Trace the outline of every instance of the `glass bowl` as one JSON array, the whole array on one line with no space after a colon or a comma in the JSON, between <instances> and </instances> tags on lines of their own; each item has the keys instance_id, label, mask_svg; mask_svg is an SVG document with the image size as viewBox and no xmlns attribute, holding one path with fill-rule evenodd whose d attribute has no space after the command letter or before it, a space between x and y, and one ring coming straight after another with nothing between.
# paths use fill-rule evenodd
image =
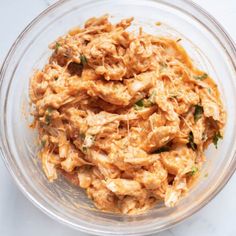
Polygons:
<instances>
[{"instance_id":1,"label":"glass bowl","mask_svg":"<svg viewBox=\"0 0 236 236\"><path fill-rule=\"evenodd\" d=\"M2 156L7 167L21 190L34 204L48 215L61 222L77 229L91 234L106 235L145 235L166 229L188 217L200 209L206 204L221 190L235 170L236 164L235 152L236 148L236 141L235 137L236 131L235 119L236 115L236 82L235 78L236 52L232 41L219 24L203 10L189 1L179 0L103 0L99 1L83 0L68 0L58 2L50 7L32 21L16 40L9 52L2 67L0 75L1 86L0 95L0 126L1 130L0 141ZM182 39L181 43L186 49L198 67L206 71L214 78L218 85L228 115L224 138L217 149L211 146L206 150L207 161L204 167L199 181L194 188L190 191L188 196L182 199L176 207L170 208L159 205L144 214L133 216L129 216L102 212L96 209L83 191L69 184L61 178L52 184L48 182L43 173L37 155L38 148L36 131L29 128L29 123L33 120L29 113L30 107L28 94L29 80L35 68L42 68L51 53L47 46L59 36L64 34L72 27L83 24L86 19L95 16L100 16L106 13L110 13L112 22L123 18L135 16L134 30L143 25L144 31L156 34ZM163 22L160 26L155 25L156 22Z\"/></svg>"}]
</instances>

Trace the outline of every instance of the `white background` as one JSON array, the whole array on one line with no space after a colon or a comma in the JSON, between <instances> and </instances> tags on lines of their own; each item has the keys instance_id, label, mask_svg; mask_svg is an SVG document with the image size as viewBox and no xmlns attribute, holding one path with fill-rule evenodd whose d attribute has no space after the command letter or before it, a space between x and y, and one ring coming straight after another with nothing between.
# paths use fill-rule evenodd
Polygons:
<instances>
[{"instance_id":1,"label":"white background","mask_svg":"<svg viewBox=\"0 0 236 236\"><path fill-rule=\"evenodd\" d=\"M49 236L53 235L60 236L85 236L86 234L70 229L56 222L45 215L29 202L17 188L1 160L0 161L0 236ZM205 207L193 216L177 226L169 230L159 233L158 236L183 236L187 235L196 236L236 236L236 173L230 181L214 200L213 200ZM9 48L17 36L30 21L35 17L51 3L55 0L0 0L0 64L1 64ZM215 17L225 28L236 42L236 0L194 0Z\"/></svg>"}]
</instances>

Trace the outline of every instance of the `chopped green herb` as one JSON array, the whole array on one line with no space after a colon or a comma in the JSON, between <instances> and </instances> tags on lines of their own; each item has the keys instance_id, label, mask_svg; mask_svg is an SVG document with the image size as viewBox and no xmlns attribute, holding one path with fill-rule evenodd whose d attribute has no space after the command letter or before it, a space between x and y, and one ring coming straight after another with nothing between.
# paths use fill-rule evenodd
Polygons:
<instances>
[{"instance_id":1,"label":"chopped green herb","mask_svg":"<svg viewBox=\"0 0 236 236\"><path fill-rule=\"evenodd\" d=\"M134 106L135 110L140 110L144 108L145 107L151 107L153 104L152 99L153 101L152 95L147 99L142 99L136 102Z\"/></svg>"},{"instance_id":2,"label":"chopped green herb","mask_svg":"<svg viewBox=\"0 0 236 236\"><path fill-rule=\"evenodd\" d=\"M55 52L57 52L60 46L61 48L61 45L57 42L56 41L55 48Z\"/></svg>"},{"instance_id":3,"label":"chopped green herb","mask_svg":"<svg viewBox=\"0 0 236 236\"><path fill-rule=\"evenodd\" d=\"M199 105L195 105L194 118L195 123L202 117L203 111L203 107Z\"/></svg>"},{"instance_id":4,"label":"chopped green herb","mask_svg":"<svg viewBox=\"0 0 236 236\"><path fill-rule=\"evenodd\" d=\"M197 76L196 75L192 77L195 77L193 78L199 80L203 80L207 78L208 76L208 74L204 73L204 74Z\"/></svg>"},{"instance_id":5,"label":"chopped green herb","mask_svg":"<svg viewBox=\"0 0 236 236\"><path fill-rule=\"evenodd\" d=\"M138 100L134 105L134 109L138 111L139 110L143 109L144 107L144 105L143 100L145 99L140 99L142 100Z\"/></svg>"},{"instance_id":6,"label":"chopped green herb","mask_svg":"<svg viewBox=\"0 0 236 236\"><path fill-rule=\"evenodd\" d=\"M139 110L141 110L145 107L141 106L138 106L136 103L134 106L134 109L138 111Z\"/></svg>"},{"instance_id":7,"label":"chopped green herb","mask_svg":"<svg viewBox=\"0 0 236 236\"><path fill-rule=\"evenodd\" d=\"M178 42L179 42L183 39L179 38L175 41Z\"/></svg>"},{"instance_id":8,"label":"chopped green herb","mask_svg":"<svg viewBox=\"0 0 236 236\"><path fill-rule=\"evenodd\" d=\"M81 53L80 58L81 63L84 67L87 63L87 58L82 54Z\"/></svg>"},{"instance_id":9,"label":"chopped green herb","mask_svg":"<svg viewBox=\"0 0 236 236\"><path fill-rule=\"evenodd\" d=\"M44 147L45 147L46 144L46 140L41 140L41 146Z\"/></svg>"},{"instance_id":10,"label":"chopped green herb","mask_svg":"<svg viewBox=\"0 0 236 236\"><path fill-rule=\"evenodd\" d=\"M216 149L218 147L218 143L219 139L223 139L223 138L219 131L214 135L213 140L213 142L215 146Z\"/></svg>"},{"instance_id":11,"label":"chopped green herb","mask_svg":"<svg viewBox=\"0 0 236 236\"><path fill-rule=\"evenodd\" d=\"M189 172L188 173L189 176L193 176L194 175L198 172L198 168L195 166L193 166L191 171Z\"/></svg>"},{"instance_id":12,"label":"chopped green herb","mask_svg":"<svg viewBox=\"0 0 236 236\"><path fill-rule=\"evenodd\" d=\"M45 118L45 122L48 126L51 122L51 118L52 108L48 107L50 108L47 108Z\"/></svg>"},{"instance_id":13,"label":"chopped green herb","mask_svg":"<svg viewBox=\"0 0 236 236\"><path fill-rule=\"evenodd\" d=\"M45 122L48 126L51 122L51 116L47 114L45 117Z\"/></svg>"},{"instance_id":14,"label":"chopped green herb","mask_svg":"<svg viewBox=\"0 0 236 236\"><path fill-rule=\"evenodd\" d=\"M206 179L208 177L208 173L207 172L204 176Z\"/></svg>"},{"instance_id":15,"label":"chopped green herb","mask_svg":"<svg viewBox=\"0 0 236 236\"><path fill-rule=\"evenodd\" d=\"M208 91L211 95L211 91L212 92L210 88L208 88Z\"/></svg>"},{"instance_id":16,"label":"chopped green herb","mask_svg":"<svg viewBox=\"0 0 236 236\"><path fill-rule=\"evenodd\" d=\"M142 99L138 101L134 104L140 107L143 107L144 105L144 99Z\"/></svg>"},{"instance_id":17,"label":"chopped green herb","mask_svg":"<svg viewBox=\"0 0 236 236\"><path fill-rule=\"evenodd\" d=\"M164 146L159 148L153 153L158 154L164 152L170 151L170 147L168 146Z\"/></svg>"},{"instance_id":18,"label":"chopped green herb","mask_svg":"<svg viewBox=\"0 0 236 236\"><path fill-rule=\"evenodd\" d=\"M193 150L194 152L197 148L197 146L194 142L194 136L192 130L191 132L190 130L188 139L189 143L188 141L187 146Z\"/></svg>"}]
</instances>

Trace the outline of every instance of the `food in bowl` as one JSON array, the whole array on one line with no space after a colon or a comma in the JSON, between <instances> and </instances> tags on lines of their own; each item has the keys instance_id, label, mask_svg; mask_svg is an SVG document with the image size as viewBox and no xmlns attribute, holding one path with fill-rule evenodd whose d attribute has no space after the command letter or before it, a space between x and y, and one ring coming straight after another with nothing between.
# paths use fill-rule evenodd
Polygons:
<instances>
[{"instance_id":1,"label":"food in bowl","mask_svg":"<svg viewBox=\"0 0 236 236\"><path fill-rule=\"evenodd\" d=\"M84 28L74 28L49 46L53 52L48 62L43 69L35 72L30 82L30 97L34 107L34 127L38 129L42 147L39 154L44 172L50 182L56 180L59 173L72 183L86 190L88 197L92 199L97 208L107 211L128 214L137 214L147 210L162 200L167 207L174 207L180 198L187 193L199 175L201 167L205 160L204 150L213 142L217 147L218 140L222 138L226 115L224 109L217 86L208 74L196 68L188 55L177 40L146 34L141 27L138 34L127 30L134 18L125 19L115 24L110 23L107 15L99 18L91 18L85 23Z\"/></svg>"}]
</instances>

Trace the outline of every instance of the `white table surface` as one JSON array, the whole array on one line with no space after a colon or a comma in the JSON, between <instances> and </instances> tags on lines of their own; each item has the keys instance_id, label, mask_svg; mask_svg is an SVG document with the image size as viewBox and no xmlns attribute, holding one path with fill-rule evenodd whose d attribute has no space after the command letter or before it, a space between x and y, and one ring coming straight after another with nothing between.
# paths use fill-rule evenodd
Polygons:
<instances>
[{"instance_id":1,"label":"white table surface","mask_svg":"<svg viewBox=\"0 0 236 236\"><path fill-rule=\"evenodd\" d=\"M56 222L47 216L30 203L17 188L2 161L0 159L0 236L49 236L53 235L62 236L85 236L86 234L71 229ZM183 236L187 235L196 236L236 236L236 173L222 191L210 203L197 213L185 221L171 229L157 234L159 236ZM1 64L9 48L17 36L28 23L50 4L56 0L0 0L0 64ZM194 0L196 2L217 18L229 33L236 42L236 0Z\"/></svg>"}]
</instances>

